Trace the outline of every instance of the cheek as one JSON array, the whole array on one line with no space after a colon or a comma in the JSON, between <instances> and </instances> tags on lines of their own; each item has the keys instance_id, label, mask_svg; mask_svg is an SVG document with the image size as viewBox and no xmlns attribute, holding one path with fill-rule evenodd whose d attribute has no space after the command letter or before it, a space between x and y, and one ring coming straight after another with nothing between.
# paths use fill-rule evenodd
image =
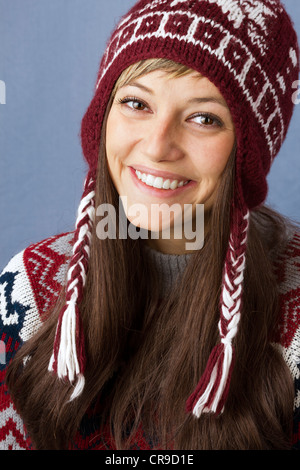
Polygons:
<instances>
[{"instance_id":1,"label":"cheek","mask_svg":"<svg viewBox=\"0 0 300 470\"><path fill-rule=\"evenodd\" d=\"M118 133L117 122L114 118L113 114L111 111L107 119L106 132L106 155L108 168L110 176L115 187L118 192L120 192L120 181L121 167L119 158L120 154L120 150L119 139L116 137Z\"/></svg>"},{"instance_id":2,"label":"cheek","mask_svg":"<svg viewBox=\"0 0 300 470\"><path fill-rule=\"evenodd\" d=\"M118 121L112 111L109 114L107 121L106 130L106 150L108 162L111 163L115 156L119 153L118 151L119 144L118 146L119 140L117 137L118 134L119 136Z\"/></svg>"},{"instance_id":3,"label":"cheek","mask_svg":"<svg viewBox=\"0 0 300 470\"><path fill-rule=\"evenodd\" d=\"M198 156L194 161L197 172L200 178L202 177L217 181L225 169L234 145L234 134L222 137L213 141L211 140L202 146L201 150L200 152L198 146L197 154L195 150L193 154Z\"/></svg>"},{"instance_id":4,"label":"cheek","mask_svg":"<svg viewBox=\"0 0 300 470\"><path fill-rule=\"evenodd\" d=\"M113 155L119 155L123 149L123 153L128 152L133 146L135 142L136 138L136 127L127 120L118 110L113 107L110 112L107 120L106 129L106 146L107 152Z\"/></svg>"}]
</instances>

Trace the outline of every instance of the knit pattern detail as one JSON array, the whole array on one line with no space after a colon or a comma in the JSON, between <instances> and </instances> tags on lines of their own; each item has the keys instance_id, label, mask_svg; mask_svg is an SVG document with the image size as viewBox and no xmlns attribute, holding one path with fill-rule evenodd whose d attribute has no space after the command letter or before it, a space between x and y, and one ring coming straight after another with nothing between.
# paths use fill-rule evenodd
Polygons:
<instances>
[{"instance_id":1,"label":"knit pattern detail","mask_svg":"<svg viewBox=\"0 0 300 470\"><path fill-rule=\"evenodd\" d=\"M46 317L46 305L54 305L62 286L66 281L66 276L72 255L72 241L75 233L68 233L53 237L31 246L14 257L0 275L0 339L5 343L6 351L6 364L0 364L0 450L17 449L32 450L32 445L21 418L16 411L5 384L6 367L20 346L34 334ZM280 350L295 380L295 412L293 444L294 448L300 449L300 360L299 356L300 346L300 234L295 234L291 240L283 256L278 261L278 275L281 296L280 300L281 316L277 334L273 344ZM70 443L70 449L82 449L114 450L115 446L108 429L100 429L100 419L92 404L82 422L73 442ZM152 444L147 439L141 427L132 444L132 449L143 450L152 448Z\"/></svg>"},{"instance_id":2,"label":"knit pattern detail","mask_svg":"<svg viewBox=\"0 0 300 470\"><path fill-rule=\"evenodd\" d=\"M284 133L284 125L283 114L272 79L266 73L259 62L258 54L254 55L253 49L258 48L260 53L264 57L268 49L268 25L272 19L282 12L282 7L277 1L257 2L245 2L214 0L208 0L206 7L212 15L212 4L215 8L214 21L210 21L208 16L203 16L185 8L186 3L188 7L192 2L187 0L178 2L156 1L148 3L137 13L130 13L121 23L106 53L101 73L97 83L97 88L103 77L113 65L118 56L128 47L151 38L174 39L201 49L207 49L217 60L221 61L241 89L245 99L249 102L254 114L261 125L272 159L275 155L278 147L282 144ZM235 32L246 22L247 35L241 38ZM254 73L258 82L264 85L258 95L253 85ZM289 52L291 57L291 64L296 65L296 51L292 47ZM202 35L203 25L208 26L210 22L211 34ZM270 112L265 114L267 102L272 105L271 110L273 114L270 120ZM227 19L228 29L222 26L223 14ZM281 88L286 90L284 79L281 75ZM275 136L274 129L275 121L277 132ZM221 7L222 15L216 11Z\"/></svg>"},{"instance_id":3,"label":"knit pattern detail","mask_svg":"<svg viewBox=\"0 0 300 470\"><path fill-rule=\"evenodd\" d=\"M300 234L295 234L287 249L285 258L282 257L277 264L277 275L280 281L280 307L281 315L276 340L276 345L280 350L295 380L295 413L298 413L298 419L295 423L294 430L296 439L300 440L300 345L300 291L299 287L300 271Z\"/></svg>"}]
</instances>

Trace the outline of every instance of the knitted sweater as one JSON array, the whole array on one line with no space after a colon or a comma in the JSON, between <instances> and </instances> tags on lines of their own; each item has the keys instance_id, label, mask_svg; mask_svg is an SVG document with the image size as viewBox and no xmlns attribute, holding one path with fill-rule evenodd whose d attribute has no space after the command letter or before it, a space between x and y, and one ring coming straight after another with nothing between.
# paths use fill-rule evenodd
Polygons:
<instances>
[{"instance_id":1,"label":"knitted sweater","mask_svg":"<svg viewBox=\"0 0 300 470\"><path fill-rule=\"evenodd\" d=\"M48 310L55 302L64 281L72 249L73 233L69 233L55 236L30 246L12 259L0 275L0 450L32 449L32 443L26 432L21 418L17 412L5 384L6 367L20 346L29 339L40 326ZM300 234L294 234L284 254L277 264L280 293L280 301L281 315L276 345L280 350L290 370L295 382L294 429L291 447L300 449L300 258ZM114 449L113 443L103 429L100 435L96 417L91 408L85 416L74 440L69 448L82 450L101 449ZM168 289L185 267L191 255L168 255L149 249L148 253L155 263L164 289ZM141 430L132 449L145 450L150 448Z\"/></svg>"}]
</instances>

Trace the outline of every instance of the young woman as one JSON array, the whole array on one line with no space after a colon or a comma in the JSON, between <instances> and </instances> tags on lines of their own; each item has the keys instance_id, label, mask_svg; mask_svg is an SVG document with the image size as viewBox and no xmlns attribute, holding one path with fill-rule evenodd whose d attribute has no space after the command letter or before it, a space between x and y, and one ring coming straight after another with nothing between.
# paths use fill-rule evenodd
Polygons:
<instances>
[{"instance_id":1,"label":"young woman","mask_svg":"<svg viewBox=\"0 0 300 470\"><path fill-rule=\"evenodd\" d=\"M292 225L263 205L267 192L266 175L284 140L292 113L292 84L298 77L298 44L291 22L279 0L249 2L213 0L140 0L124 18L114 32L101 63L95 94L82 122L82 145L89 167L74 233L58 235L27 248L10 262L1 275L1 340L6 342L7 363L1 373L1 448L70 449L288 449L299 447L299 375L300 351L299 306L300 280L300 236Z\"/></svg>"}]
</instances>

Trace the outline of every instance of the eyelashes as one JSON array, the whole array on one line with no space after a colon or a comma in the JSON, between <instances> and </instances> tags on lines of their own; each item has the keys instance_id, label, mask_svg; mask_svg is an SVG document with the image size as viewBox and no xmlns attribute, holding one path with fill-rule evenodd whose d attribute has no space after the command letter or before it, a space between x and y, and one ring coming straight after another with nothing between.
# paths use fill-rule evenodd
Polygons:
<instances>
[{"instance_id":1,"label":"eyelashes","mask_svg":"<svg viewBox=\"0 0 300 470\"><path fill-rule=\"evenodd\" d=\"M223 127L223 123L219 118L214 115L213 114L204 112L205 113L198 113L190 117L189 120L194 121L194 122L198 119L203 121L201 122L197 122L197 124L198 124L205 127L213 127L217 126L219 127Z\"/></svg>"},{"instance_id":2,"label":"eyelashes","mask_svg":"<svg viewBox=\"0 0 300 470\"><path fill-rule=\"evenodd\" d=\"M205 112L199 112L187 118L187 121L190 121L203 128L216 128L216 127L220 128L224 127L224 124L220 118L211 113ZM145 102L139 98L133 96L129 96L131 97L119 98L117 101L118 104L122 105L126 104L131 111L136 112L141 112L146 110L150 110L150 109L146 102Z\"/></svg>"},{"instance_id":3,"label":"eyelashes","mask_svg":"<svg viewBox=\"0 0 300 470\"><path fill-rule=\"evenodd\" d=\"M132 109L137 111L141 111L147 108L147 104L141 100L135 97L125 97L127 98L119 99L118 98L118 103L121 104L127 104L131 103L137 105L136 107L132 106L128 106Z\"/></svg>"}]
</instances>

